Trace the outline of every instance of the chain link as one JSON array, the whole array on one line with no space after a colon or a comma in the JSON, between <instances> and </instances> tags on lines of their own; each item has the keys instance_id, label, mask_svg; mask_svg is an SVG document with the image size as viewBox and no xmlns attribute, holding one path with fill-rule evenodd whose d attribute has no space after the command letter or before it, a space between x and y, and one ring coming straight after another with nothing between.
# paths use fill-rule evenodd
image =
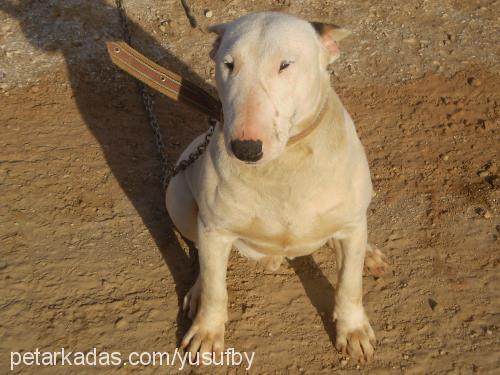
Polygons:
<instances>
[{"instance_id":1,"label":"chain link","mask_svg":"<svg viewBox=\"0 0 500 375\"><path fill-rule=\"evenodd\" d=\"M154 101L152 96L148 91L145 85L139 81L138 84L139 91L142 97L144 107L146 111L149 123L154 135L158 154L160 159L161 167L161 185L164 191L165 191L171 179L180 172L185 170L197 160L206 150L217 124L217 120L209 117L209 122L210 126L205 135L203 142L185 159L181 161L174 167L169 167L169 165L165 150L166 150L162 135L154 109ZM126 14L122 0L115 0L116 6L119 12L120 21L122 28L124 41L131 45L131 36Z\"/></svg>"}]
</instances>

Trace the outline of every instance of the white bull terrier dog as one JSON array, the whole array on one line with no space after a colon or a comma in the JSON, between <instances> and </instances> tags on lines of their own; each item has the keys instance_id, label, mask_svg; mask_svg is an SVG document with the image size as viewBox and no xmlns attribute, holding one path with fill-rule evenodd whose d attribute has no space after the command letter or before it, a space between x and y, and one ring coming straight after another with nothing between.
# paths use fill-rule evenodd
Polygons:
<instances>
[{"instance_id":1,"label":"white bull terrier dog","mask_svg":"<svg viewBox=\"0 0 500 375\"><path fill-rule=\"evenodd\" d=\"M225 280L229 254L233 247L249 258L261 261L269 268L276 269L284 258L291 258L310 254L327 243L334 244L338 273L334 312L336 323L336 348L363 363L372 357L375 337L362 305L362 275L364 263L375 274L382 274L387 267L382 253L368 244L366 211L372 196L372 187L367 160L352 120L331 86L327 66L339 56L338 42L350 33L334 25L308 22L287 14L265 12L250 14L229 23L212 26L209 30L219 35L210 54L216 65L216 85L223 105L224 121L217 126L206 152L192 165L171 180L166 193L167 209L175 225L182 235L195 243L199 253L200 272L196 282L185 298L184 307L193 321L181 344L192 353L218 352L223 350L228 298ZM203 135L193 141L179 159L184 159L203 141Z\"/></svg>"}]
</instances>

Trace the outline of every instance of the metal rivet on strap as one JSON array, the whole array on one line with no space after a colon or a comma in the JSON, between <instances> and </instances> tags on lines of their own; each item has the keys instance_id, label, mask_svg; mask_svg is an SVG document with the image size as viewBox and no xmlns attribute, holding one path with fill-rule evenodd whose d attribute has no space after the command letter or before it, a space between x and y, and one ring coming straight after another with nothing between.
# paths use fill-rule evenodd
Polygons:
<instances>
[{"instance_id":1,"label":"metal rivet on strap","mask_svg":"<svg viewBox=\"0 0 500 375\"><path fill-rule=\"evenodd\" d=\"M119 47L115 47L114 50L115 53L120 53L121 51L121 49Z\"/></svg>"},{"instance_id":2,"label":"metal rivet on strap","mask_svg":"<svg viewBox=\"0 0 500 375\"><path fill-rule=\"evenodd\" d=\"M163 83L166 79L166 77L162 75L161 77L160 75L160 79Z\"/></svg>"}]
</instances>

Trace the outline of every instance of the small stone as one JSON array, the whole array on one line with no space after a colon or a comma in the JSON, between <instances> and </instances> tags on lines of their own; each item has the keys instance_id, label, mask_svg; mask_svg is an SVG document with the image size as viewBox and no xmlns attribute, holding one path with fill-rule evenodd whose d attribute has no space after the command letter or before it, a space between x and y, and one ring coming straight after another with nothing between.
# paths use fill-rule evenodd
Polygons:
<instances>
[{"instance_id":1,"label":"small stone","mask_svg":"<svg viewBox=\"0 0 500 375\"><path fill-rule=\"evenodd\" d=\"M409 359L409 355L408 354L404 354L403 357L404 360L408 360Z\"/></svg>"},{"instance_id":2,"label":"small stone","mask_svg":"<svg viewBox=\"0 0 500 375\"><path fill-rule=\"evenodd\" d=\"M414 38L407 38L409 39L404 39L403 42L409 44L414 44L418 41Z\"/></svg>"},{"instance_id":3,"label":"small stone","mask_svg":"<svg viewBox=\"0 0 500 375\"><path fill-rule=\"evenodd\" d=\"M129 326L129 325L128 321L123 318L118 318L115 323L115 327L118 329L123 330L127 329Z\"/></svg>"},{"instance_id":4,"label":"small stone","mask_svg":"<svg viewBox=\"0 0 500 375\"><path fill-rule=\"evenodd\" d=\"M346 359L342 359L340 362L341 367L345 367L348 363L348 360Z\"/></svg>"},{"instance_id":5,"label":"small stone","mask_svg":"<svg viewBox=\"0 0 500 375\"><path fill-rule=\"evenodd\" d=\"M434 311L438 304L434 299L430 298L428 298L428 303L432 310Z\"/></svg>"},{"instance_id":6,"label":"small stone","mask_svg":"<svg viewBox=\"0 0 500 375\"><path fill-rule=\"evenodd\" d=\"M492 335L493 334L492 330L488 329L486 331L487 336L488 335Z\"/></svg>"},{"instance_id":7,"label":"small stone","mask_svg":"<svg viewBox=\"0 0 500 375\"><path fill-rule=\"evenodd\" d=\"M210 10L206 10L205 13L205 17L209 18L213 17L213 12Z\"/></svg>"},{"instance_id":8,"label":"small stone","mask_svg":"<svg viewBox=\"0 0 500 375\"><path fill-rule=\"evenodd\" d=\"M34 93L36 93L40 91L39 87L35 86L31 88L31 91Z\"/></svg>"},{"instance_id":9,"label":"small stone","mask_svg":"<svg viewBox=\"0 0 500 375\"><path fill-rule=\"evenodd\" d=\"M485 210L484 209L480 207L476 207L474 210L476 214L481 215L479 216L483 216L485 212Z\"/></svg>"},{"instance_id":10,"label":"small stone","mask_svg":"<svg viewBox=\"0 0 500 375\"><path fill-rule=\"evenodd\" d=\"M449 155L443 155L443 160L447 161L448 159L449 161Z\"/></svg>"},{"instance_id":11,"label":"small stone","mask_svg":"<svg viewBox=\"0 0 500 375\"><path fill-rule=\"evenodd\" d=\"M272 335L271 331L270 333L269 331L268 336L271 337Z\"/></svg>"},{"instance_id":12,"label":"small stone","mask_svg":"<svg viewBox=\"0 0 500 375\"><path fill-rule=\"evenodd\" d=\"M447 353L443 350L439 350L439 355L443 356L444 355Z\"/></svg>"},{"instance_id":13,"label":"small stone","mask_svg":"<svg viewBox=\"0 0 500 375\"><path fill-rule=\"evenodd\" d=\"M467 83L472 86L476 87L481 85L482 84L481 80L478 79L474 77L470 77L467 79Z\"/></svg>"},{"instance_id":14,"label":"small stone","mask_svg":"<svg viewBox=\"0 0 500 375\"><path fill-rule=\"evenodd\" d=\"M483 218L490 219L492 216L491 212L488 211L488 210L481 207L476 207L474 211L475 211L476 214L483 217Z\"/></svg>"},{"instance_id":15,"label":"small stone","mask_svg":"<svg viewBox=\"0 0 500 375\"><path fill-rule=\"evenodd\" d=\"M160 31L164 33L168 30L167 29L164 25L160 25L162 26L159 26Z\"/></svg>"}]
</instances>

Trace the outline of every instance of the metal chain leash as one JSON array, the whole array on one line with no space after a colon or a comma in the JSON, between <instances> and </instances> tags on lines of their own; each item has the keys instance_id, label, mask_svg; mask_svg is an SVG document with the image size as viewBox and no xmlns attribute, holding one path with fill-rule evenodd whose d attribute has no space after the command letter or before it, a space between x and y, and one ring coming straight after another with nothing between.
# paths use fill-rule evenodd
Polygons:
<instances>
[{"instance_id":1,"label":"metal chain leash","mask_svg":"<svg viewBox=\"0 0 500 375\"><path fill-rule=\"evenodd\" d=\"M160 158L161 168L161 187L165 191L171 179L180 172L185 170L199 158L206 150L218 121L210 117L209 122L210 126L205 135L203 142L185 159L181 161L174 167L169 167L169 165L165 150L166 149L156 115L154 111L154 102L152 96L148 91L146 87L142 82L138 82L139 91L142 97L144 107L146 111L149 123L154 135L158 153ZM119 12L120 21L122 28L125 43L131 44L131 36L126 14L122 0L115 0L116 6Z\"/></svg>"}]
</instances>

